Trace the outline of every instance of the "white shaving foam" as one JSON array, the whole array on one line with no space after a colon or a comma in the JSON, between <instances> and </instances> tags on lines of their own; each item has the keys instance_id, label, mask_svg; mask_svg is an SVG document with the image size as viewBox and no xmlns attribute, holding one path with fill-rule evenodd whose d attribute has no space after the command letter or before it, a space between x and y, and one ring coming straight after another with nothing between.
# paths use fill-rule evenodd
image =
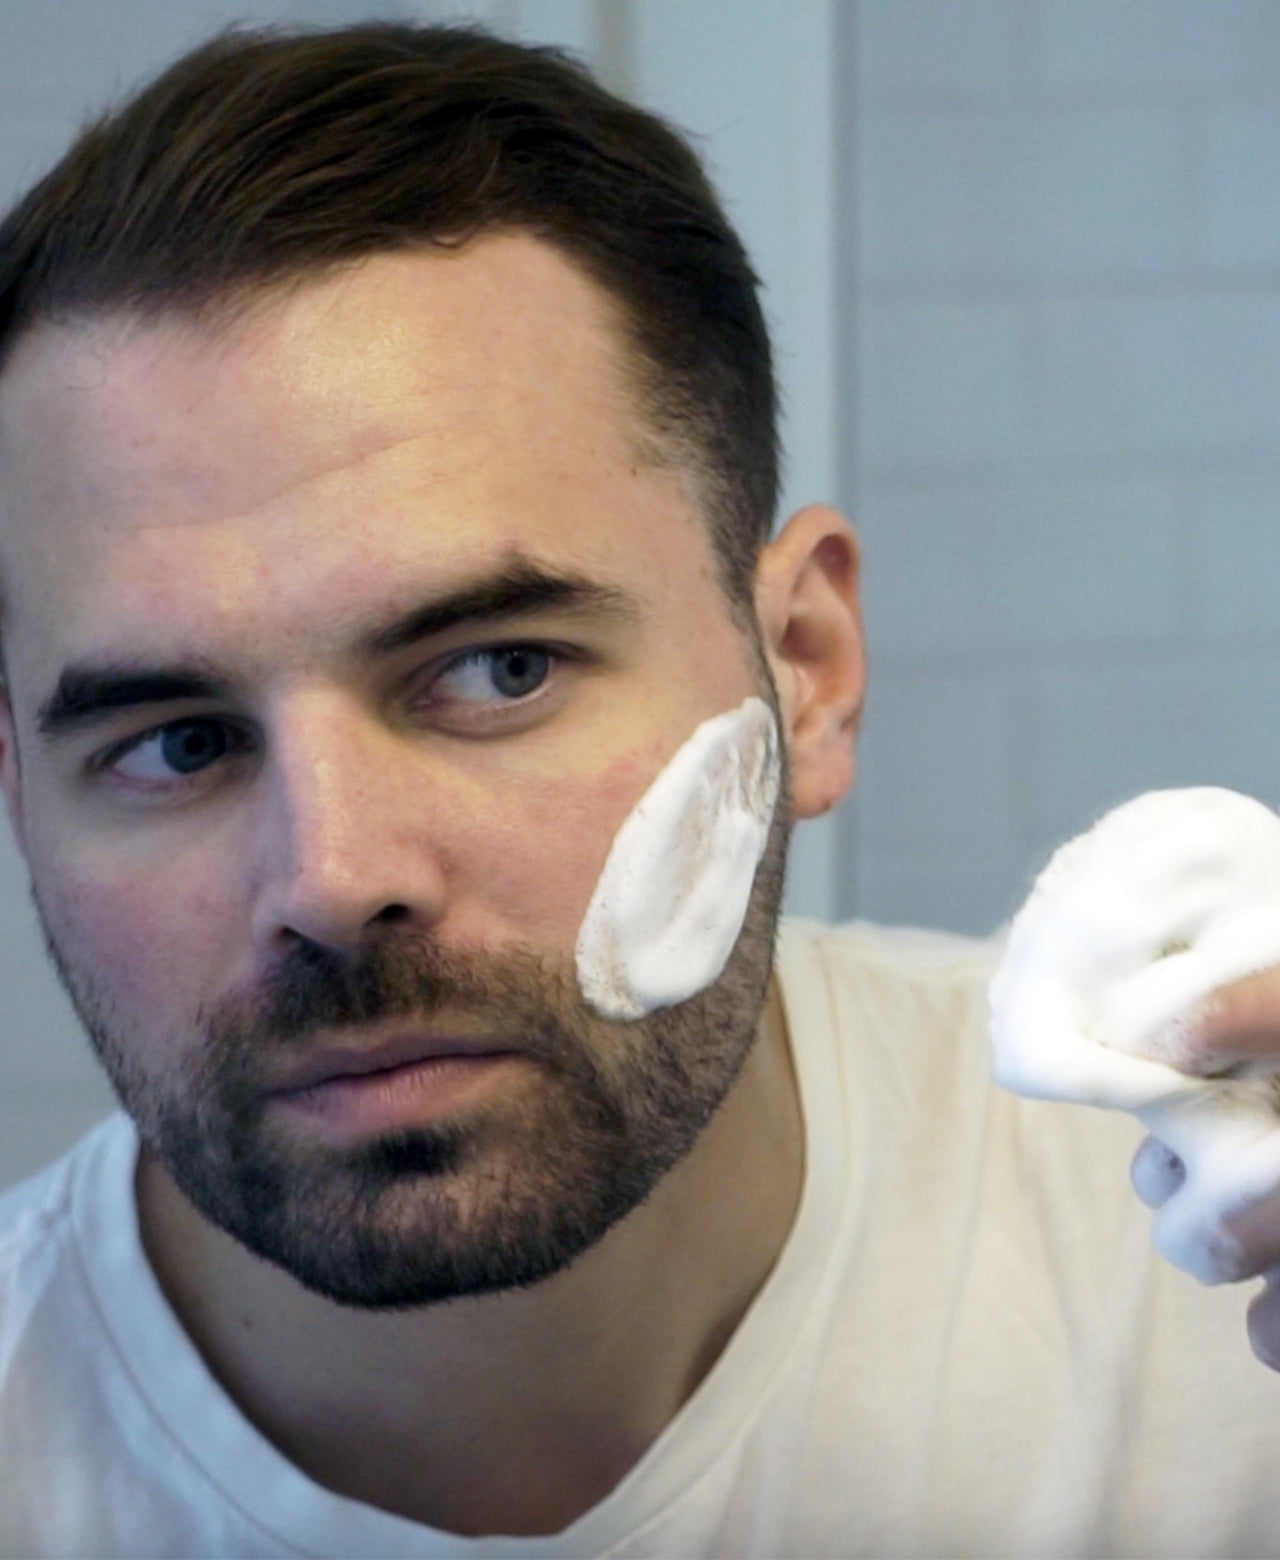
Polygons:
<instances>
[{"instance_id":1,"label":"white shaving foam","mask_svg":"<svg viewBox=\"0 0 1280 1560\"><path fill-rule=\"evenodd\" d=\"M1152 1235L1163 1256L1208 1283L1242 1278L1245 1254L1226 1221L1280 1185L1280 1115L1276 1069L1225 1080L1205 1079L1180 1071L1189 1019L1206 997L1225 984L1280 962L1280 818L1254 799L1216 787L1147 793L1123 805L1055 853L1010 928L1007 949L989 991L996 1081L1020 1094L1129 1110L1183 1161L1187 1174L1156 1214Z\"/></svg>"},{"instance_id":2,"label":"white shaving foam","mask_svg":"<svg viewBox=\"0 0 1280 1560\"><path fill-rule=\"evenodd\" d=\"M743 925L757 867L765 848L781 781L775 716L764 700L751 696L739 708L702 722L666 765L619 828L583 920L576 944L576 971L585 1000L604 1017L630 1021L689 998L713 983L724 969Z\"/></svg>"}]
</instances>

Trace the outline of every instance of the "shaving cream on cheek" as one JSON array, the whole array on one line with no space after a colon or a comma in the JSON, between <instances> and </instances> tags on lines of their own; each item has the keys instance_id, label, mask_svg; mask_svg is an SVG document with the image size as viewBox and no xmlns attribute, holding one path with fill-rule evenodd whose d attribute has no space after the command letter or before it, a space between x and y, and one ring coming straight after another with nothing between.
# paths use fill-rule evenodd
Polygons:
<instances>
[{"instance_id":1,"label":"shaving cream on cheek","mask_svg":"<svg viewBox=\"0 0 1280 1560\"><path fill-rule=\"evenodd\" d=\"M751 696L739 708L703 722L666 765L619 828L583 920L575 947L578 981L586 1002L606 1019L635 1020L659 1008L681 1002L710 986L723 971L741 930L759 863L766 845L781 782L778 734L773 712L763 700Z\"/></svg>"},{"instance_id":2,"label":"shaving cream on cheek","mask_svg":"<svg viewBox=\"0 0 1280 1560\"><path fill-rule=\"evenodd\" d=\"M1280 1116L1276 1072L1223 1081L1184 1073L1186 1022L1215 988L1280 962L1280 818L1259 802L1231 791L1206 787L1145 794L1115 810L1055 854L1012 924L1005 953L990 990L996 1080L1020 1094L1128 1109L1184 1163L1181 1184L1162 1183L1153 1233L1157 1248L1170 1260L1209 1283L1244 1277L1248 1257L1231 1231L1231 1217L1280 1186Z\"/></svg>"}]
</instances>

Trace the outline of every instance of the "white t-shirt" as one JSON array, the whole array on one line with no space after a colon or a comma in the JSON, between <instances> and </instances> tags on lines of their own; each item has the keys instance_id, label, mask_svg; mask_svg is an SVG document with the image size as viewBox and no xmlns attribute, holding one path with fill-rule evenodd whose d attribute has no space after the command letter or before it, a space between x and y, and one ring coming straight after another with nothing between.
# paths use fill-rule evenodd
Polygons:
<instances>
[{"instance_id":1,"label":"white t-shirt","mask_svg":"<svg viewBox=\"0 0 1280 1560\"><path fill-rule=\"evenodd\" d=\"M0 1555L13 1556L641 1557L1000 1556L1280 1556L1280 1378L1253 1361L1244 1338L1244 1292L1203 1289L1150 1254L1145 1213L1127 1187L1127 1164L1138 1130L1126 1117L1022 1101L993 1090L987 1080L985 985L995 959L992 946L923 934L791 925L782 934L779 969L807 1126L806 1186L795 1226L771 1276L713 1370L644 1458L606 1499L555 1537L465 1539L423 1527L325 1491L285 1461L218 1388L162 1298L140 1248L131 1184L137 1143L126 1119L114 1116L54 1167L0 1199Z\"/></svg>"}]
</instances>

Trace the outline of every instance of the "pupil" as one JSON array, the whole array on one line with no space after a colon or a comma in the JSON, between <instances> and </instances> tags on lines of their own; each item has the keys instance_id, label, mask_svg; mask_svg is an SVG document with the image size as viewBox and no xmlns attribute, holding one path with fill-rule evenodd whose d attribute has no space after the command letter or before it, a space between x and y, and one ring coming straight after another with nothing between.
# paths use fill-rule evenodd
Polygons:
<instances>
[{"instance_id":1,"label":"pupil","mask_svg":"<svg viewBox=\"0 0 1280 1560\"><path fill-rule=\"evenodd\" d=\"M520 647L503 651L495 660L492 675L495 689L507 697L518 697L533 691L546 677L550 660L546 653L530 647Z\"/></svg>"},{"instance_id":2,"label":"pupil","mask_svg":"<svg viewBox=\"0 0 1280 1560\"><path fill-rule=\"evenodd\" d=\"M211 721L192 721L173 726L164 733L161 746L165 764L178 773L194 772L220 757L227 751L226 731Z\"/></svg>"}]
</instances>

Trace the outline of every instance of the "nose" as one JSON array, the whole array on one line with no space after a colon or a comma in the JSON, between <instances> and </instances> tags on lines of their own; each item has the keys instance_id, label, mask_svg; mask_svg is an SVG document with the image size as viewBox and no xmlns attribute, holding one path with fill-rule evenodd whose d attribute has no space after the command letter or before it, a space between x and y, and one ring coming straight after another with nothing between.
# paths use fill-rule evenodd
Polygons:
<instances>
[{"instance_id":1,"label":"nose","mask_svg":"<svg viewBox=\"0 0 1280 1560\"><path fill-rule=\"evenodd\" d=\"M277 950L301 939L352 954L392 923L423 932L437 924L444 910L445 873L435 849L431 819L440 815L428 797L425 765L412 740L344 697L329 695L299 701L272 723L265 766L258 836L258 873L254 931L256 944Z\"/></svg>"}]
</instances>

